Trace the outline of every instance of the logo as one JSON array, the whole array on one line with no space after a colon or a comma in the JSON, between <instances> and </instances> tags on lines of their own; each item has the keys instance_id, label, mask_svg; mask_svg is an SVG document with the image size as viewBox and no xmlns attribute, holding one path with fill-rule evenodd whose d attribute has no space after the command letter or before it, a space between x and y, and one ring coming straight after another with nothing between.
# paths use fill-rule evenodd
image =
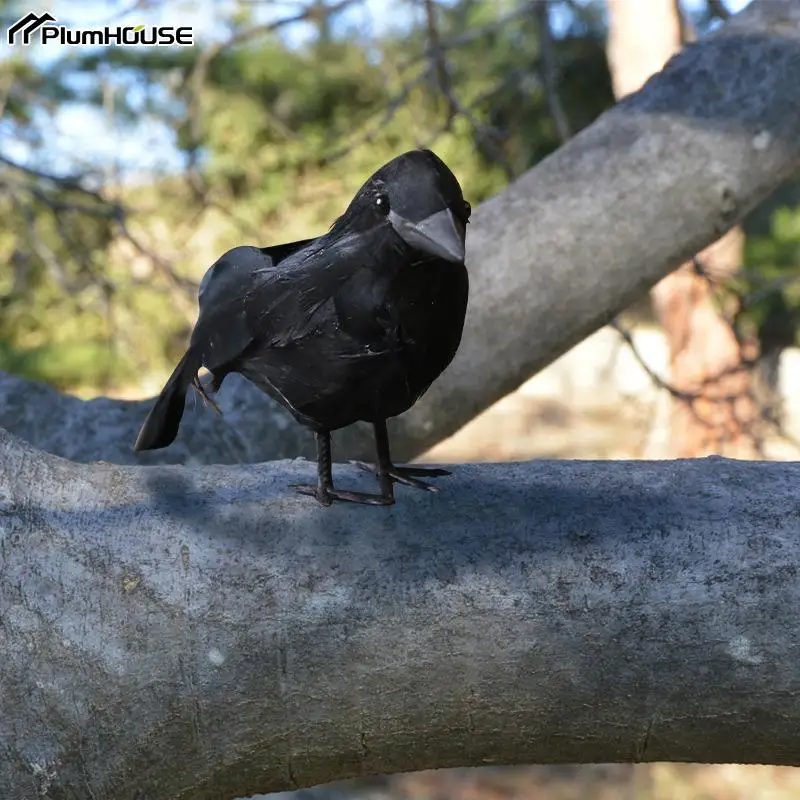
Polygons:
<instances>
[{"instance_id":1,"label":"logo","mask_svg":"<svg viewBox=\"0 0 800 800\"><path fill-rule=\"evenodd\" d=\"M48 12L37 14L30 12L11 25L7 31L6 37L9 46L30 46L38 39L41 45L53 43L69 46L193 46L193 28L185 26L180 27L147 25L125 26L108 26L93 28L73 28L57 24L57 19Z\"/></svg>"},{"instance_id":2,"label":"logo","mask_svg":"<svg viewBox=\"0 0 800 800\"><path fill-rule=\"evenodd\" d=\"M47 22L56 22L56 18L46 12L38 16L32 12L21 18L9 28L7 35L9 45L14 45L18 33L21 33L21 44L26 45L30 45L31 34Z\"/></svg>"}]
</instances>

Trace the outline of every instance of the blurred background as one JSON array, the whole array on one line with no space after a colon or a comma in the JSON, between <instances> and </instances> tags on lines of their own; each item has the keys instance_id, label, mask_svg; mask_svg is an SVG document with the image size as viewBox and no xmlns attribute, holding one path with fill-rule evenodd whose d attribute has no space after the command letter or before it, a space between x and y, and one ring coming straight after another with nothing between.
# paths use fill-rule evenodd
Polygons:
<instances>
[{"instance_id":1,"label":"blurred background","mask_svg":"<svg viewBox=\"0 0 800 800\"><path fill-rule=\"evenodd\" d=\"M50 2L32 7L0 0L3 29L30 11L50 11L59 23L77 27L163 24L192 26L195 46L148 48L65 47L54 43L0 50L0 370L44 382L81 397L143 398L157 393L179 355L195 317L197 284L206 268L225 250L237 244L269 244L323 233L371 171L398 153L415 146L431 147L453 168L474 207L546 156L659 68L683 44L702 37L747 5L746 0L248 0ZM800 352L796 350L800 302L800 183L785 184L735 230L666 279L634 306L425 456L444 462L548 458L658 458L716 453L751 458L797 459L800 448ZM800 797L800 772L789 768L660 764L451 770L350 782L303 793L347 797L494 800L501 798L779 799Z\"/></svg>"}]
</instances>

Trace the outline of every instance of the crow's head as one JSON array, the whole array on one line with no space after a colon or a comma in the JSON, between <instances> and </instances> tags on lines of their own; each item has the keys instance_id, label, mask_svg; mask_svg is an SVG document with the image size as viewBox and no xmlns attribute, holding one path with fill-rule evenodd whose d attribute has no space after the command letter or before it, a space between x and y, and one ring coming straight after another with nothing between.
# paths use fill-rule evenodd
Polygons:
<instances>
[{"instance_id":1,"label":"crow's head","mask_svg":"<svg viewBox=\"0 0 800 800\"><path fill-rule=\"evenodd\" d=\"M460 263L464 262L466 227L472 209L464 197L457 179L443 161L431 151L419 149L407 152L394 158L373 174L363 185L343 216L334 225L334 229L365 230L388 226L410 247L421 254Z\"/></svg>"}]
</instances>

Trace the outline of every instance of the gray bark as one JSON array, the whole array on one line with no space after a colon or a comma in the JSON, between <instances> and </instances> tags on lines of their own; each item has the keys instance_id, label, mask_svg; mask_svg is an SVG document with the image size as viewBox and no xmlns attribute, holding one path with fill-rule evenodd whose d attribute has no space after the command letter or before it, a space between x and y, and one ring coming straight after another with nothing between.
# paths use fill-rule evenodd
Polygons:
<instances>
[{"instance_id":1,"label":"gray bark","mask_svg":"<svg viewBox=\"0 0 800 800\"><path fill-rule=\"evenodd\" d=\"M312 478L314 466L299 461L232 467L78 465L38 451L0 431L0 796L7 800L230 798L307 786L353 776L462 765L684 760L800 764L800 581L799 465L710 459L670 462L546 462L457 466L438 496L399 488L399 504L391 510L340 505L325 509L287 489L288 483ZM339 466L335 476L345 485L369 487L369 475Z\"/></svg>"},{"instance_id":2,"label":"gray bark","mask_svg":"<svg viewBox=\"0 0 800 800\"><path fill-rule=\"evenodd\" d=\"M756 0L711 37L686 47L659 74L475 212L468 236L471 301L462 348L451 367L412 410L392 423L397 458L413 457L454 431L609 320L685 260L721 236L800 166L800 0ZM210 414L189 414L177 443L168 450L135 456L130 448L150 403L84 402L4 378L0 382L0 424L48 451L79 461L102 459L117 463L197 462L210 463L250 462L311 453L312 441L285 413L242 381L222 391L223 421ZM338 458L371 455L369 432L356 426L340 434Z\"/></svg>"}]
</instances>

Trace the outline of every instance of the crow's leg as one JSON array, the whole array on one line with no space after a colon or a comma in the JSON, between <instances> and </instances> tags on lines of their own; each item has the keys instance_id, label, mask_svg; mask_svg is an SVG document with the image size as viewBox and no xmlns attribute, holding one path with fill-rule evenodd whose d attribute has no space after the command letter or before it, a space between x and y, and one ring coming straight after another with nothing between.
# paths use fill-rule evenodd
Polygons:
<instances>
[{"instance_id":1,"label":"crow's leg","mask_svg":"<svg viewBox=\"0 0 800 800\"><path fill-rule=\"evenodd\" d=\"M301 494L312 496L322 505L329 506L336 500L363 504L387 506L395 503L392 479L387 475L381 481L381 493L377 494L340 490L333 488L330 432L315 432L317 452L317 471L318 477L316 486L312 485L294 485L290 486Z\"/></svg>"},{"instance_id":2,"label":"crow's leg","mask_svg":"<svg viewBox=\"0 0 800 800\"><path fill-rule=\"evenodd\" d=\"M392 481L428 491L436 492L439 488L418 479L422 477L438 477L450 475L449 471L441 468L419 467L403 467L395 466L391 459L389 442L386 421L373 422L378 459L377 465L358 462L353 462L360 468L376 474L380 482L387 477Z\"/></svg>"},{"instance_id":3,"label":"crow's leg","mask_svg":"<svg viewBox=\"0 0 800 800\"><path fill-rule=\"evenodd\" d=\"M197 394L201 397L204 405L209 406L219 415L221 416L222 412L217 402L209 396L209 388L212 392L216 391L211 383L209 383L208 387L203 384L197 375L195 375L192 381L192 386Z\"/></svg>"}]
</instances>

